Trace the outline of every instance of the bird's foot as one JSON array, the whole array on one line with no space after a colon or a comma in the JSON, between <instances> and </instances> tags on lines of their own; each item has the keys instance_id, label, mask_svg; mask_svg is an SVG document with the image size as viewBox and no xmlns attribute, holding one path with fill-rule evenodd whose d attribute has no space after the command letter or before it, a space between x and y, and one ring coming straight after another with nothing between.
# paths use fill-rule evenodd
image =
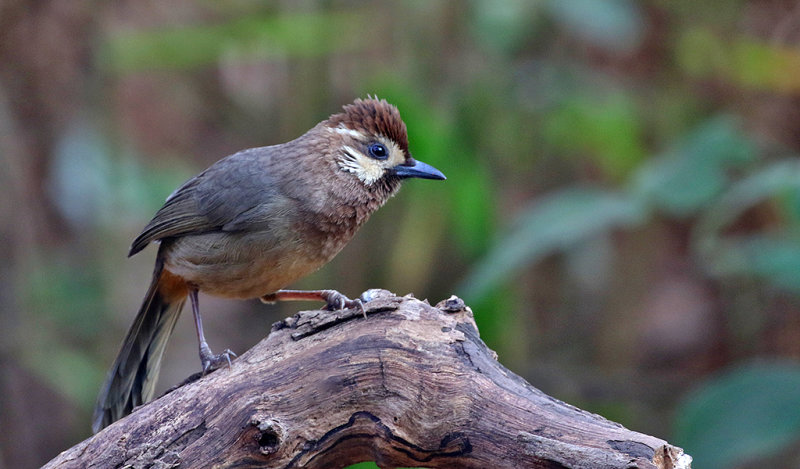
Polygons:
<instances>
[{"instance_id":1,"label":"bird's foot","mask_svg":"<svg viewBox=\"0 0 800 469\"><path fill-rule=\"evenodd\" d=\"M321 297L326 303L325 309L332 311L354 308L360 310L365 319L367 316L363 304L362 298L350 299L343 294L335 290L321 290Z\"/></svg>"},{"instance_id":2,"label":"bird's foot","mask_svg":"<svg viewBox=\"0 0 800 469\"><path fill-rule=\"evenodd\" d=\"M236 357L237 355L229 349L226 349L222 352L218 354L214 354L209 347L207 343L204 342L200 344L200 350L199 352L204 375L221 367L224 365L231 366L231 357Z\"/></svg>"}]
</instances>

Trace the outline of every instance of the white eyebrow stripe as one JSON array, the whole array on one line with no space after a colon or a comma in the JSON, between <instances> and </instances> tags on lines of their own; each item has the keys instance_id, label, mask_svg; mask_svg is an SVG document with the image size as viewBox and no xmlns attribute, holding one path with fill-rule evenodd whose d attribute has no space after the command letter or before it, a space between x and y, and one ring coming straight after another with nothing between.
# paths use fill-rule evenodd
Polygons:
<instances>
[{"instance_id":1,"label":"white eyebrow stripe","mask_svg":"<svg viewBox=\"0 0 800 469\"><path fill-rule=\"evenodd\" d=\"M345 127L340 126L338 127L329 129L333 132L343 135L352 137L358 139L364 138L364 135L362 133L355 130L349 129Z\"/></svg>"}]
</instances>

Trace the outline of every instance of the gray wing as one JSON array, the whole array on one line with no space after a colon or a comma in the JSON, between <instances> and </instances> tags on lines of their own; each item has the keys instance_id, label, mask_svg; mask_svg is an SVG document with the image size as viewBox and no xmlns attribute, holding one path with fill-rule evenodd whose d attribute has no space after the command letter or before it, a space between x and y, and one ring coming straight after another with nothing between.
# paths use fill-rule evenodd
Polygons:
<instances>
[{"instance_id":1,"label":"gray wing","mask_svg":"<svg viewBox=\"0 0 800 469\"><path fill-rule=\"evenodd\" d=\"M242 151L219 161L197 176L186 182L173 193L132 244L129 256L141 251L150 242L166 238L217 231L266 230L276 216L288 214L295 202L282 194L279 185L281 175L273 174L270 156L273 146Z\"/></svg>"}]
</instances>

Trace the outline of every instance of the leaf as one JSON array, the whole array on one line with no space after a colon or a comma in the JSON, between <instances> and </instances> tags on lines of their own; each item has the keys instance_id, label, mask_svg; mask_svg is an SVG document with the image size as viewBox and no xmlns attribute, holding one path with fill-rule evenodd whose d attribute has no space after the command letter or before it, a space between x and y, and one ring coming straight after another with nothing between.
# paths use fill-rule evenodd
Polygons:
<instances>
[{"instance_id":1,"label":"leaf","mask_svg":"<svg viewBox=\"0 0 800 469\"><path fill-rule=\"evenodd\" d=\"M773 286L800 293L800 240L772 237L764 235L738 238L721 242L711 263L711 269L717 276L739 276L763 279Z\"/></svg>"},{"instance_id":2,"label":"leaf","mask_svg":"<svg viewBox=\"0 0 800 469\"><path fill-rule=\"evenodd\" d=\"M795 194L800 187L800 162L793 159L776 162L736 183L726 192L705 213L698 224L694 234L694 248L712 273L719 276L743 276L760 278L775 286L800 293L800 239L789 230L783 228L779 233L723 237L724 230L733 223L747 210L761 202L787 193ZM796 221L789 213L788 224Z\"/></svg>"},{"instance_id":3,"label":"leaf","mask_svg":"<svg viewBox=\"0 0 800 469\"><path fill-rule=\"evenodd\" d=\"M469 275L457 290L472 301L480 299L492 287L522 267L537 261L545 256L567 248L578 242L597 236L615 228L631 226L643 222L646 215L644 208L638 201L625 195L592 188L573 188L557 192L533 204L522 212L515 228L497 243Z\"/></svg>"},{"instance_id":4,"label":"leaf","mask_svg":"<svg viewBox=\"0 0 800 469\"><path fill-rule=\"evenodd\" d=\"M710 236L726 227L745 211L762 201L774 196L800 189L800 162L793 158L775 162L765 167L732 185L709 209L701 220L698 228L703 236Z\"/></svg>"},{"instance_id":5,"label":"leaf","mask_svg":"<svg viewBox=\"0 0 800 469\"><path fill-rule=\"evenodd\" d=\"M743 137L734 119L723 116L708 121L689 134L681 143L664 154L645 163L634 176L633 181L635 192L648 200L657 207L675 216L690 216L711 203L725 188L729 182L728 171L755 160L756 156L754 145L749 138Z\"/></svg>"},{"instance_id":6,"label":"leaf","mask_svg":"<svg viewBox=\"0 0 800 469\"><path fill-rule=\"evenodd\" d=\"M710 380L688 395L676 411L675 441L694 457L695 466L709 469L733 467L747 460L753 460L781 450L800 439L800 366L793 363L750 363Z\"/></svg>"}]
</instances>

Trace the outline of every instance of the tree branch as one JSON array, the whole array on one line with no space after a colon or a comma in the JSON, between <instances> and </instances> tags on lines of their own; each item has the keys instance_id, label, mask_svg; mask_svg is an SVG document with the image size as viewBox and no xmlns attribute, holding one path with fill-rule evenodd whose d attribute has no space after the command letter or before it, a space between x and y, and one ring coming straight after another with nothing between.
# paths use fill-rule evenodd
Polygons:
<instances>
[{"instance_id":1,"label":"tree branch","mask_svg":"<svg viewBox=\"0 0 800 469\"><path fill-rule=\"evenodd\" d=\"M370 459L382 467L468 467L668 468L688 467L689 457L660 439L628 430L620 425L547 396L497 362L496 355L480 339L471 311L455 296L434 307L410 297L401 298L379 289L365 308L368 320L357 310L301 312L274 325L270 335L227 367L177 388L54 458L46 468L99 467L342 467Z\"/></svg>"}]
</instances>

